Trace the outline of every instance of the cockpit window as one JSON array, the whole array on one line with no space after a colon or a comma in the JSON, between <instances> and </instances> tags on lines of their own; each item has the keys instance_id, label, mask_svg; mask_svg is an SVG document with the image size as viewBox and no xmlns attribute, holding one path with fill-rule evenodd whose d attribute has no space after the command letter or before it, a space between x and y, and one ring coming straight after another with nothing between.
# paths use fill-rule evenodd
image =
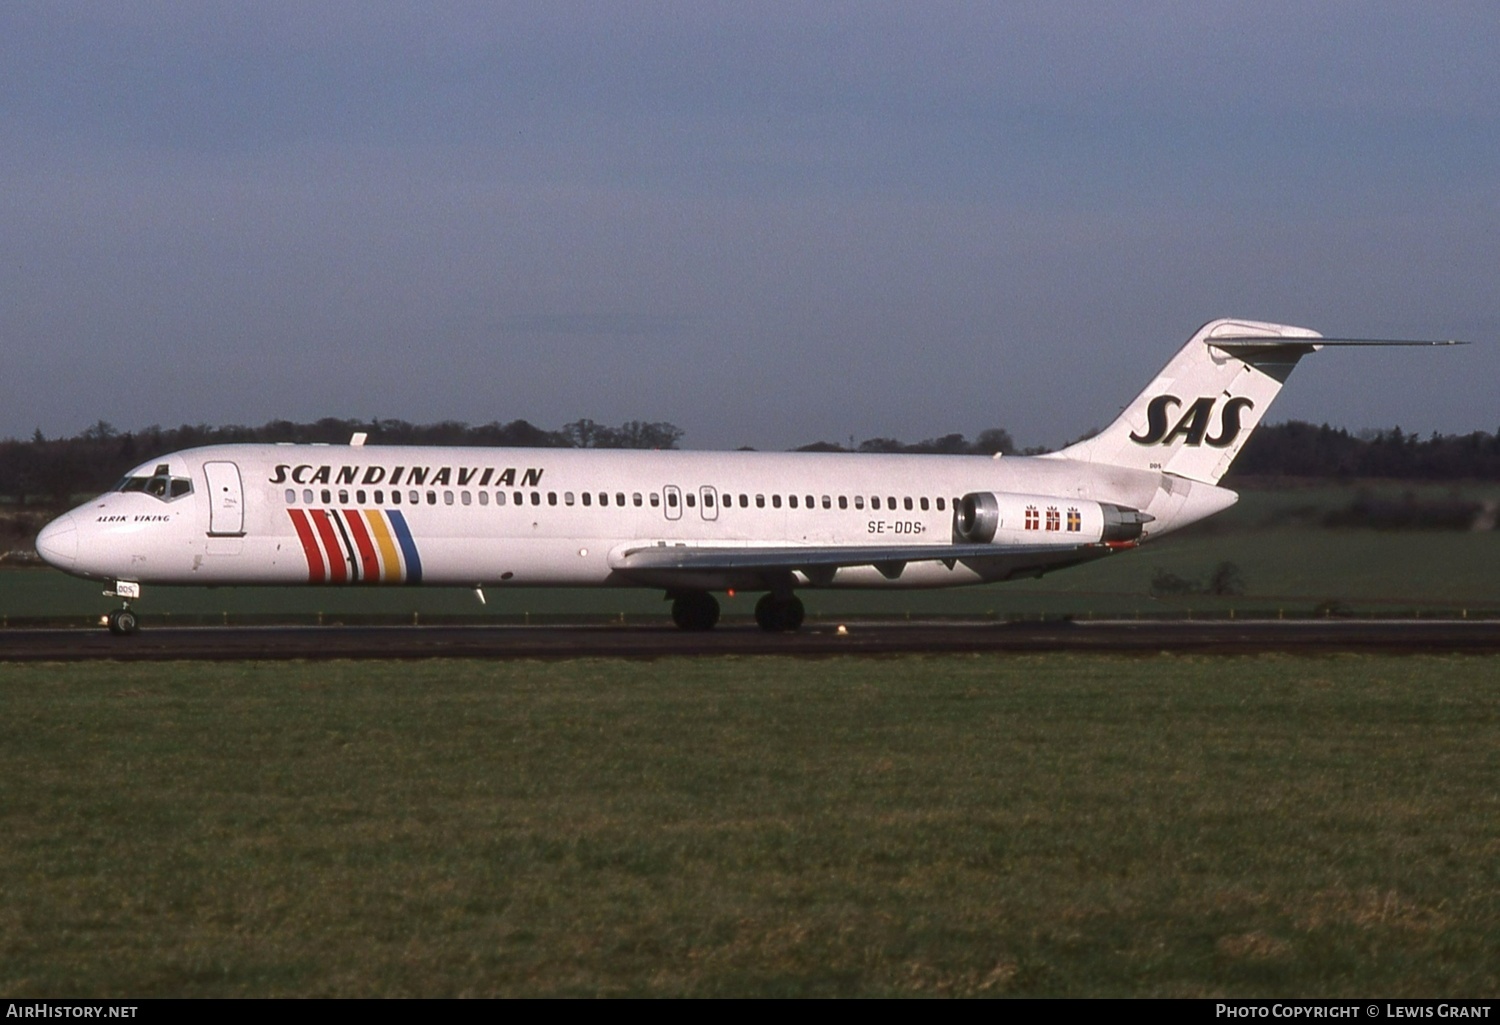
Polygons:
<instances>
[{"instance_id":1,"label":"cockpit window","mask_svg":"<svg viewBox=\"0 0 1500 1025\"><path fill-rule=\"evenodd\" d=\"M159 464L150 476L128 476L119 481L113 490L119 492L139 492L148 494L164 501L171 501L193 493L191 478L171 475L168 464Z\"/></svg>"}]
</instances>

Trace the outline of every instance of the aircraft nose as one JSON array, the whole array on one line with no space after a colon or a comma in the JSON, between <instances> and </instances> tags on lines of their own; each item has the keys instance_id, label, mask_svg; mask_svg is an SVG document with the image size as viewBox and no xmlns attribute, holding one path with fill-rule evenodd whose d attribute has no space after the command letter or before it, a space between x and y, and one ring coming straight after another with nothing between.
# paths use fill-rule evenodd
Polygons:
<instances>
[{"instance_id":1,"label":"aircraft nose","mask_svg":"<svg viewBox=\"0 0 1500 1025\"><path fill-rule=\"evenodd\" d=\"M70 570L77 561L78 541L77 525L73 513L67 513L48 524L39 534L36 539L36 551L48 564L65 571Z\"/></svg>"}]
</instances>

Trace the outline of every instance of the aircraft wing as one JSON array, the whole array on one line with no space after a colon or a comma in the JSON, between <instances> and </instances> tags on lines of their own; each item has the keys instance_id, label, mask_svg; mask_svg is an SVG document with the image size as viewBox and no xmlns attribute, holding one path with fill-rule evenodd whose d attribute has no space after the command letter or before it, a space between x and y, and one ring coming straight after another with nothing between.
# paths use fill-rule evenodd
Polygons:
<instances>
[{"instance_id":1,"label":"aircraft wing","mask_svg":"<svg viewBox=\"0 0 1500 1025\"><path fill-rule=\"evenodd\" d=\"M988 579L1001 580L1030 575L1107 556L1113 549L1103 544L1011 546L988 544L896 545L843 546L645 545L620 549L610 555L610 566L621 574L648 576L657 581L673 574L719 573L780 575L801 571L815 582L826 582L840 568L871 566L890 579L898 579L908 563L940 561L951 567L961 562Z\"/></svg>"}]
</instances>

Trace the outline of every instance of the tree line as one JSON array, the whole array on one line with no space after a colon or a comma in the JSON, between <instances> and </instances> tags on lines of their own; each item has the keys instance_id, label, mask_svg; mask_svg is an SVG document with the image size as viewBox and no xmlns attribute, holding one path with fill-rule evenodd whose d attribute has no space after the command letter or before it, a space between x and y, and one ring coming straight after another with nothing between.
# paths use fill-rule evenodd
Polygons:
<instances>
[{"instance_id":1,"label":"tree line","mask_svg":"<svg viewBox=\"0 0 1500 1025\"><path fill-rule=\"evenodd\" d=\"M138 432L119 431L103 420L71 438L46 439L38 430L29 441L0 440L0 501L22 506L29 504L62 505L78 494L97 494L111 487L127 469L179 450L206 445L254 443L347 444L355 433L366 433L372 443L397 445L668 449L676 447L684 432L668 422L629 421L615 428L582 418L554 431L520 420L474 425L451 421L420 425L398 420L366 421L326 418L308 424L277 420L258 427L191 425L168 428L154 425Z\"/></svg>"},{"instance_id":2,"label":"tree line","mask_svg":"<svg viewBox=\"0 0 1500 1025\"><path fill-rule=\"evenodd\" d=\"M39 431L29 440L0 440L0 502L14 506L67 504L74 496L107 490L126 469L178 450L212 444L280 442L346 444L357 431L379 444L576 448L675 449L685 432L669 422L633 421L614 427L583 418L551 431L522 420L474 425L450 421L421 425L398 420L365 421L325 418L309 424L279 420L257 427L192 425L121 432L102 420L74 437L47 439ZM1231 477L1381 478L1415 480L1500 479L1500 432L1420 437L1400 430L1352 433L1343 429L1295 421L1262 427L1252 435L1235 464ZM909 443L882 436L847 446L822 441L803 446L797 451L850 451L872 453L979 454L1041 454L1046 448L1019 449L1005 429L989 428L970 439L960 433Z\"/></svg>"},{"instance_id":3,"label":"tree line","mask_svg":"<svg viewBox=\"0 0 1500 1025\"><path fill-rule=\"evenodd\" d=\"M1395 429L1352 433L1342 428L1292 421L1258 428L1249 438L1231 470L1230 478L1274 476L1322 478L1340 480L1367 478L1438 481L1451 480L1500 480L1500 430L1492 434L1480 431L1459 435L1433 434L1424 438Z\"/></svg>"},{"instance_id":4,"label":"tree line","mask_svg":"<svg viewBox=\"0 0 1500 1025\"><path fill-rule=\"evenodd\" d=\"M1296 477L1341 480L1368 478L1411 480L1500 480L1500 430L1493 434L1478 431L1462 435L1431 435L1425 438L1403 432L1400 428L1352 433L1342 428L1293 421L1260 427L1251 435L1233 465L1228 481L1253 477ZM954 454L994 454L1037 455L1053 450L1043 447L1019 449L1004 429L988 429L971 442L959 433L910 444L887 438L868 439L851 448L822 442L804 446L798 451L840 451Z\"/></svg>"}]
</instances>

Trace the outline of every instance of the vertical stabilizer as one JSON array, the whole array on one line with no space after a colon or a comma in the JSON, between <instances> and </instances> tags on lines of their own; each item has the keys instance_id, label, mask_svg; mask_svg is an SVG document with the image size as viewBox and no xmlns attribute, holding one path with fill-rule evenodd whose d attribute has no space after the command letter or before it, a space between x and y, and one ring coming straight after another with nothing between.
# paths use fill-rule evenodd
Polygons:
<instances>
[{"instance_id":1,"label":"vertical stabilizer","mask_svg":"<svg viewBox=\"0 0 1500 1025\"><path fill-rule=\"evenodd\" d=\"M1057 457L1167 473L1211 484L1221 479L1301 357L1318 347L1319 333L1301 327L1223 318L1207 324L1197 332L1141 394L1101 434L1063 449Z\"/></svg>"}]
</instances>

